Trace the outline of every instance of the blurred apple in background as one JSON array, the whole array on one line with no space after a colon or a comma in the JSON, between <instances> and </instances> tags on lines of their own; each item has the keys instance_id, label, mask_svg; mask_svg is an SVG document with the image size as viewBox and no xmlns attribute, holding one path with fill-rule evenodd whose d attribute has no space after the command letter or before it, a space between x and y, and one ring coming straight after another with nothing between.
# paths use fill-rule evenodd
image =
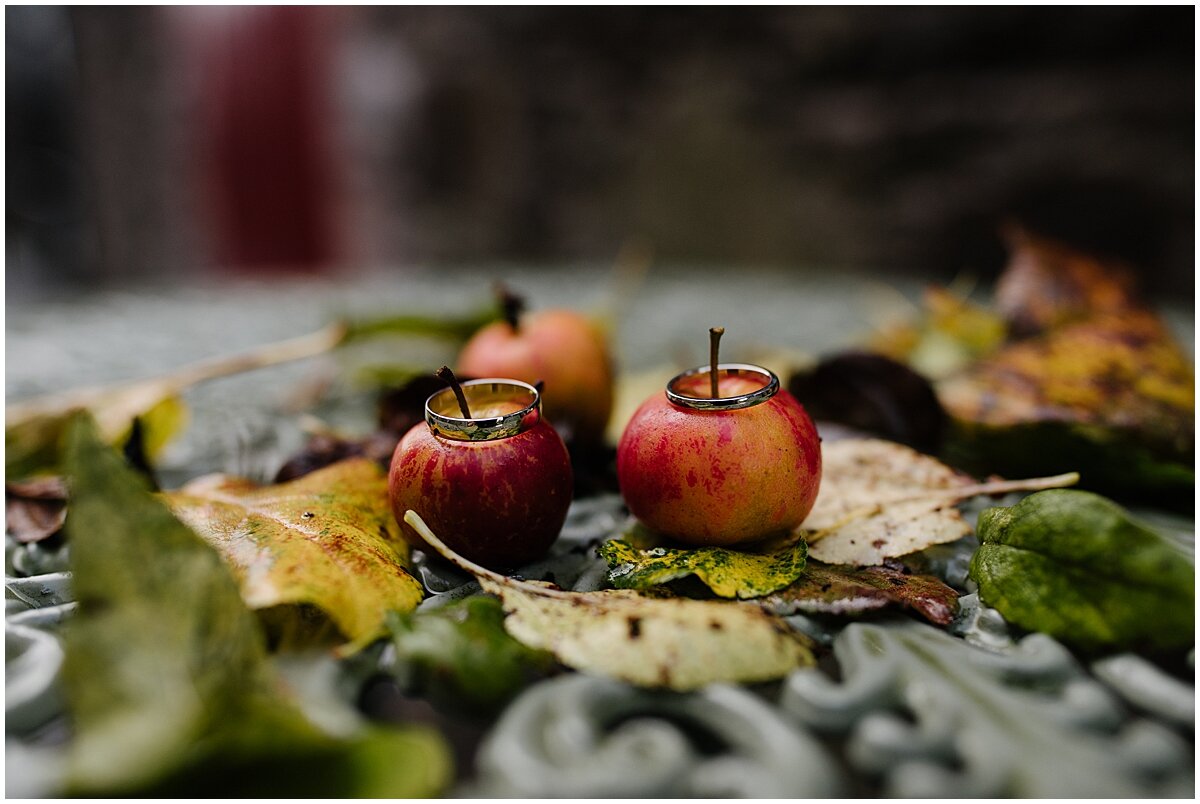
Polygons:
<instances>
[{"instance_id":1,"label":"blurred apple in background","mask_svg":"<svg viewBox=\"0 0 1200 804\"><path fill-rule=\"evenodd\" d=\"M578 312L566 309L551 309L523 314L524 301L505 288L499 287L497 291L505 311L505 320L486 325L470 339L459 355L457 367L460 374L478 377L508 377L532 384L544 382L543 403L546 417L568 441L585 446L601 444L613 404L613 365L606 338L597 324Z\"/></svg>"}]
</instances>

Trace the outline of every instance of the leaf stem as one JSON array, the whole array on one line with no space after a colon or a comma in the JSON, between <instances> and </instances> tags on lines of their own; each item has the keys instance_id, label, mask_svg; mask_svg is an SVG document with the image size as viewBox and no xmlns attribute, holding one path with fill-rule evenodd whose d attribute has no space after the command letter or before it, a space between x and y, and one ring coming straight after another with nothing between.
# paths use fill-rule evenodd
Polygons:
<instances>
[{"instance_id":1,"label":"leaf stem","mask_svg":"<svg viewBox=\"0 0 1200 804\"><path fill-rule=\"evenodd\" d=\"M806 540L811 543L857 519L877 515L885 506L911 502L944 500L949 504L981 495L991 495L1022 491L1032 492L1067 487L1077 484L1081 476L1076 471L1054 476L1027 479L996 481L939 489L930 489L915 493L880 499L872 504L849 511L833 525L810 533Z\"/></svg>"},{"instance_id":2,"label":"leaf stem","mask_svg":"<svg viewBox=\"0 0 1200 804\"><path fill-rule=\"evenodd\" d=\"M484 579L498 585L517 588L529 593L547 597L570 598L578 598L581 593L549 588L521 581L495 572L479 565L456 553L438 538L416 512L409 508L403 518L405 523L414 529L434 550L451 563L479 579Z\"/></svg>"},{"instance_id":3,"label":"leaf stem","mask_svg":"<svg viewBox=\"0 0 1200 804\"><path fill-rule=\"evenodd\" d=\"M257 347L239 354L208 359L187 365L171 373L145 379L76 389L34 397L6 407L6 429L29 419L44 416L61 415L73 409L91 405L98 399L110 394L131 393L165 396L177 394L198 383L256 369L316 356L331 351L343 342L348 331L343 322L334 322L310 334Z\"/></svg>"}]
</instances>

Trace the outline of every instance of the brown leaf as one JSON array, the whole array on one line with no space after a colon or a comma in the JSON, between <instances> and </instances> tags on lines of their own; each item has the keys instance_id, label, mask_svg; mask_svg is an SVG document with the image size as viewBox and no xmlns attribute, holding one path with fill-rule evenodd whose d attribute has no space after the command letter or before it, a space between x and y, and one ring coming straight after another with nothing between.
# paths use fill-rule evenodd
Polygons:
<instances>
[{"instance_id":1,"label":"brown leaf","mask_svg":"<svg viewBox=\"0 0 1200 804\"><path fill-rule=\"evenodd\" d=\"M943 625L951 622L958 608L957 593L937 578L929 575L912 574L902 566L892 564L860 568L850 568L811 562L804 576L786 588L758 601L768 610L781 616L798 612L846 615L895 606L913 609L932 622Z\"/></svg>"},{"instance_id":2,"label":"brown leaf","mask_svg":"<svg viewBox=\"0 0 1200 804\"><path fill-rule=\"evenodd\" d=\"M1184 456L1194 448L1194 366L1156 315L1141 310L1093 318L1061 328L1042 337L1019 342L939 387L939 396L954 419L991 427L1050 422L1108 428L1134 433L1140 441Z\"/></svg>"},{"instance_id":3,"label":"brown leaf","mask_svg":"<svg viewBox=\"0 0 1200 804\"><path fill-rule=\"evenodd\" d=\"M809 546L809 556L824 563L871 566L883 564L886 559L917 552L935 544L953 542L971 531L954 504L973 496L1060 487L1077 482L1078 474L1044 478L979 484L929 456L891 442L872 439L851 439L822 443L823 469L821 489L812 511L800 528Z\"/></svg>"},{"instance_id":4,"label":"brown leaf","mask_svg":"<svg viewBox=\"0 0 1200 804\"><path fill-rule=\"evenodd\" d=\"M67 488L62 478L55 476L46 476L18 482L6 482L6 530L18 543L31 543L44 540L60 532L65 521L66 513Z\"/></svg>"},{"instance_id":5,"label":"brown leaf","mask_svg":"<svg viewBox=\"0 0 1200 804\"><path fill-rule=\"evenodd\" d=\"M1063 243L1034 235L1020 228L1014 228L1008 232L1008 244L1011 251L1009 262L997 283L995 297L996 310L1009 321L1015 335L1022 336L1043 332L1073 321L1094 316L1127 311L1139 306L1135 293L1135 275L1128 265L1080 251Z\"/></svg>"}]
</instances>

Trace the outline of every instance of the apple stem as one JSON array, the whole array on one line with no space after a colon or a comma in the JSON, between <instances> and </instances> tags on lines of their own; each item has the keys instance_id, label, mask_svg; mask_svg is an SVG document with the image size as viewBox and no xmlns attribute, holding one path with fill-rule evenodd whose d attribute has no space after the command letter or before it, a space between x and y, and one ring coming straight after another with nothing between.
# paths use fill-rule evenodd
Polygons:
<instances>
[{"instance_id":1,"label":"apple stem","mask_svg":"<svg viewBox=\"0 0 1200 804\"><path fill-rule=\"evenodd\" d=\"M710 384L711 398L715 398L719 397L718 378L719 352L719 343L721 338L725 331L724 327L713 327L709 329L710 337Z\"/></svg>"},{"instance_id":2,"label":"apple stem","mask_svg":"<svg viewBox=\"0 0 1200 804\"><path fill-rule=\"evenodd\" d=\"M469 419L473 418L469 409L468 404L460 383L451 369L447 366L443 366L434 373L438 378L449 384L455 395L461 412L464 418Z\"/></svg>"},{"instance_id":3,"label":"apple stem","mask_svg":"<svg viewBox=\"0 0 1200 804\"><path fill-rule=\"evenodd\" d=\"M503 317L515 334L519 329L519 321L526 305L524 297L514 292L502 282L497 282L494 287L494 291L501 308Z\"/></svg>"}]
</instances>

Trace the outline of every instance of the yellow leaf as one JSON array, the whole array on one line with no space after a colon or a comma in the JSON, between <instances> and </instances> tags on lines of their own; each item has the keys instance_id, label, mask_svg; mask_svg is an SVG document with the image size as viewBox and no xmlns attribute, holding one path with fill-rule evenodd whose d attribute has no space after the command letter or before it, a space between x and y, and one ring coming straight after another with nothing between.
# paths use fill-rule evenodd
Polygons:
<instances>
[{"instance_id":1,"label":"yellow leaf","mask_svg":"<svg viewBox=\"0 0 1200 804\"><path fill-rule=\"evenodd\" d=\"M499 596L506 612L505 629L526 646L551 651L560 662L572 668L617 678L641 686L688 690L719 682L755 682L779 678L799 666L813 664L813 657L803 637L755 604L648 597L634 591L567 592L542 583L521 581L494 573L455 554L436 537L414 511L407 511L405 521L448 560L476 576L485 591Z\"/></svg>"},{"instance_id":2,"label":"yellow leaf","mask_svg":"<svg viewBox=\"0 0 1200 804\"><path fill-rule=\"evenodd\" d=\"M314 606L322 612L351 643L350 649L363 646L384 632L384 617L389 610L410 611L424 598L422 584L407 571L409 552L389 507L385 473L370 460L351 458L288 483L259 488L247 480L217 475L201 478L165 496L174 514L214 546L232 567L247 605L257 610Z\"/></svg>"}]
</instances>

